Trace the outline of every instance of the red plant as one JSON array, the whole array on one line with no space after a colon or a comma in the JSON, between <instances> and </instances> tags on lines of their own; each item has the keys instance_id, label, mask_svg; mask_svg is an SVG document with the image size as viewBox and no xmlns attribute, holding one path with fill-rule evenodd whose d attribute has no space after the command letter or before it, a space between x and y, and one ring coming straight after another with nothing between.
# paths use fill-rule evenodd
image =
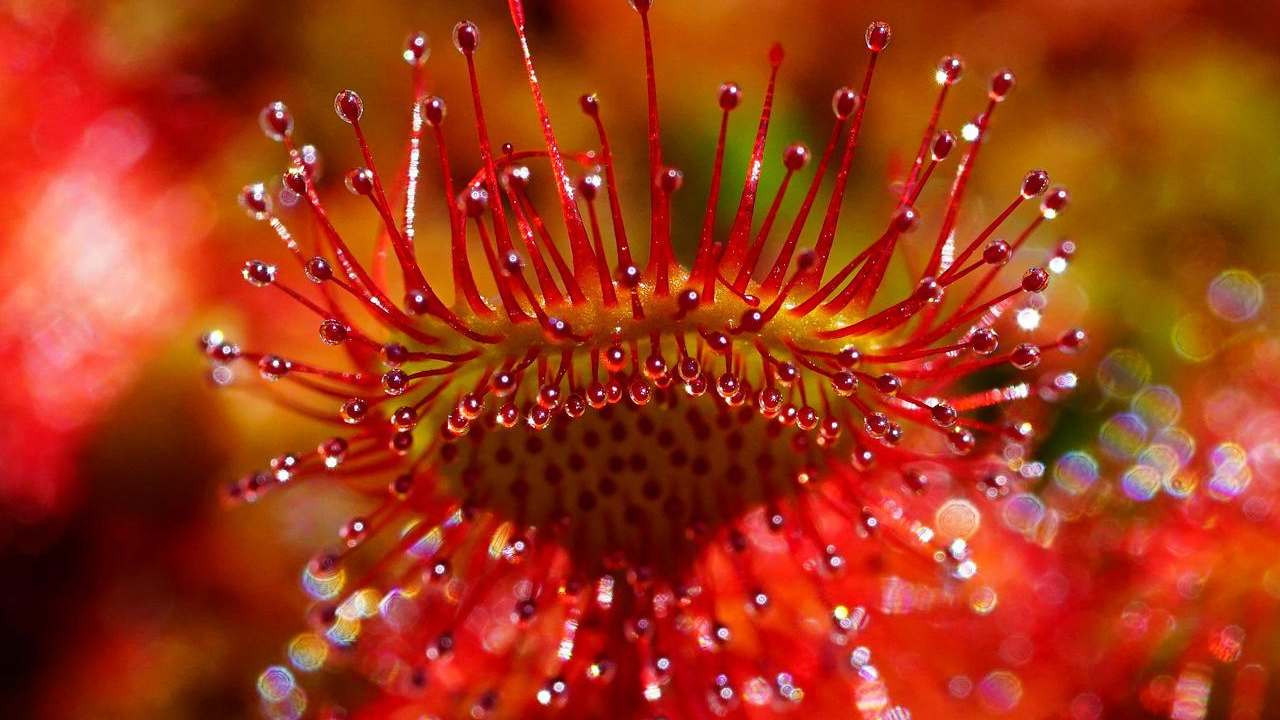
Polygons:
<instances>
[{"instance_id":1,"label":"red plant","mask_svg":"<svg viewBox=\"0 0 1280 720\"><path fill-rule=\"evenodd\" d=\"M336 481L369 495L371 508L342 527L340 548L316 556L304 575L307 588L319 601L312 632L294 640L294 665L308 670L327 660L353 663L387 692L366 710L374 716L528 717L560 709L570 716L710 717L744 706L765 714L791 707L847 708L851 698L864 717L902 717L868 648L868 617L946 605L952 588L977 571L968 543L984 503L999 501L1020 478L1030 426L993 411L1032 392L1008 374L1037 367L1044 351L1079 347L1082 331L1001 351L997 326L1015 305L1046 289L1051 270L1036 265L1006 283L1000 271L1036 228L1062 210L1068 195L1039 170L1027 173L1007 207L970 241L956 241L964 196L994 113L1015 82L1008 70L992 76L987 106L963 134L968 143L911 290L883 302L882 286L895 251L919 222L916 202L959 141L937 125L948 91L963 71L959 58L945 57L936 71L940 91L884 232L850 262L829 267L875 66L891 39L888 25L872 22L865 35L870 58L860 89L836 90L832 131L782 245L768 250L783 198L812 155L802 143L784 150L782 184L753 232L781 47L769 51L770 75L743 189L726 238L715 233L726 125L743 96L735 83L720 88L722 120L708 202L691 268L674 259L671 203L683 176L663 158L648 2L632 1L642 23L648 100L649 230L647 261L641 265L631 244L637 228L625 224L601 100L587 94L580 105L599 135L599 150L572 154L559 145L535 70L520 0L509 4L546 145L533 151L492 145L474 60L480 39L474 23L458 23L452 40L467 61L482 168L456 187L444 139L445 103L425 89L426 37L413 35L404 53L418 78L402 203L394 205L362 130L363 100L349 89L336 96L335 112L353 128L366 164L346 174L347 188L374 205L406 291L397 304L385 279L361 263L331 221L317 191L315 150L295 143L293 117L281 102L266 107L262 125L290 154L281 194L308 207L323 241L306 251L275 212L266 185L250 185L240 199L252 217L269 223L316 290L306 294L266 261L247 262L244 279L284 294L320 317L320 339L344 353L349 370L323 367L240 347L215 332L203 341L220 383L230 383L234 363L253 363L266 381L304 391L277 397L306 416L345 428L310 452L284 454L229 488L231 498L250 501L284 486ZM454 302L443 300L416 259L415 220L420 160L428 134L437 151L449 224ZM273 715L299 714L306 700L290 671L279 665L262 674L260 690ZM529 161L547 162L558 202L554 221L534 207ZM824 178L834 166L834 181L813 249L797 252ZM991 238L1018 207L1041 195L1039 212L1012 242ZM1061 266L1073 247L1064 243L1055 257Z\"/></svg>"},{"instance_id":2,"label":"red plant","mask_svg":"<svg viewBox=\"0 0 1280 720\"><path fill-rule=\"evenodd\" d=\"M1075 718L1163 716L1180 720L1226 717L1243 720L1276 716L1275 651L1280 634L1275 619L1280 602L1280 516L1277 512L1277 485L1280 480L1280 409L1277 404L1280 340L1262 322L1227 334L1215 356L1174 387L1145 384L1145 361L1132 350L1116 350L1102 364L1104 383L1118 390L1129 406L1106 420L1092 449L1067 453L1055 463L1050 497L1065 512L1078 518L1059 535L1054 555L1039 571L1059 577L1055 603L1030 610L1037 617L1039 664L1074 698ZM1144 371L1127 376L1124 367L1142 367Z\"/></svg>"}]
</instances>

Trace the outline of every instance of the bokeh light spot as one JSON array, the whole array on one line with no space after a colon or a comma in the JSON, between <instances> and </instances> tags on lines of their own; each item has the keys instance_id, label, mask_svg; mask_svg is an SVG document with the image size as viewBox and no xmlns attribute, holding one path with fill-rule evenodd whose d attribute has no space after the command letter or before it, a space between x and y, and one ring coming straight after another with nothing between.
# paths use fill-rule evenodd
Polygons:
<instances>
[{"instance_id":1,"label":"bokeh light spot","mask_svg":"<svg viewBox=\"0 0 1280 720\"><path fill-rule=\"evenodd\" d=\"M1121 484L1126 496L1136 501L1143 502L1151 500L1158 492L1162 484L1162 478L1159 470L1147 465L1135 465L1126 470L1121 479Z\"/></svg>"},{"instance_id":2,"label":"bokeh light spot","mask_svg":"<svg viewBox=\"0 0 1280 720\"><path fill-rule=\"evenodd\" d=\"M288 655L293 666L299 670L306 672L310 672L320 669L324 664L327 658L329 648L327 643L320 637L313 633L303 633L294 637L288 646Z\"/></svg>"},{"instance_id":3,"label":"bokeh light spot","mask_svg":"<svg viewBox=\"0 0 1280 720\"><path fill-rule=\"evenodd\" d=\"M1147 384L1151 375L1151 365L1142 354L1130 349L1117 349L1108 354L1099 365L1097 372L1098 382L1103 391L1110 396L1121 399L1130 398Z\"/></svg>"},{"instance_id":4,"label":"bokeh light spot","mask_svg":"<svg viewBox=\"0 0 1280 720\"><path fill-rule=\"evenodd\" d=\"M1159 429L1171 425L1179 419L1182 410L1181 399L1173 389L1167 386L1160 385L1146 387L1136 393L1133 397L1130 404L1132 411L1142 418L1152 429Z\"/></svg>"},{"instance_id":5,"label":"bokeh light spot","mask_svg":"<svg viewBox=\"0 0 1280 720\"><path fill-rule=\"evenodd\" d=\"M1218 347L1218 332L1211 319L1200 313L1185 314L1176 321L1171 331L1171 340L1174 350L1182 357L1193 362L1204 362L1214 355Z\"/></svg>"},{"instance_id":6,"label":"bokeh light spot","mask_svg":"<svg viewBox=\"0 0 1280 720\"><path fill-rule=\"evenodd\" d=\"M1263 303L1263 287L1256 277L1247 271L1239 269L1228 269L1219 274L1209 285L1207 295L1211 311L1220 318L1232 322L1242 322L1253 319L1257 314Z\"/></svg>"},{"instance_id":7,"label":"bokeh light spot","mask_svg":"<svg viewBox=\"0 0 1280 720\"><path fill-rule=\"evenodd\" d=\"M940 535L948 539L959 538L969 538L976 532L981 523L981 514L977 507L970 501L959 498L952 498L941 504L935 515L935 522Z\"/></svg>"},{"instance_id":8,"label":"bokeh light spot","mask_svg":"<svg viewBox=\"0 0 1280 720\"><path fill-rule=\"evenodd\" d=\"M1089 453L1082 451L1072 451L1063 455L1054 465L1053 474L1055 483L1070 495L1078 495L1088 490L1096 482L1099 472L1098 462Z\"/></svg>"},{"instance_id":9,"label":"bokeh light spot","mask_svg":"<svg viewBox=\"0 0 1280 720\"><path fill-rule=\"evenodd\" d=\"M1044 517L1046 508L1042 500L1034 495L1026 493L1021 493L1011 498L1005 503L1002 515L1006 525L1012 529L1026 536L1030 536L1036 529Z\"/></svg>"},{"instance_id":10,"label":"bokeh light spot","mask_svg":"<svg viewBox=\"0 0 1280 720\"><path fill-rule=\"evenodd\" d=\"M1099 447L1106 455L1122 461L1135 459L1144 447L1149 435L1149 428L1142 418L1133 413L1121 413L1109 418L1099 430Z\"/></svg>"},{"instance_id":11,"label":"bokeh light spot","mask_svg":"<svg viewBox=\"0 0 1280 720\"><path fill-rule=\"evenodd\" d=\"M980 701L991 711L997 713L1006 713L1012 711L1020 702L1023 691L1021 680L1012 672L1005 670L998 670L990 673L979 682L977 690Z\"/></svg>"},{"instance_id":12,"label":"bokeh light spot","mask_svg":"<svg viewBox=\"0 0 1280 720\"><path fill-rule=\"evenodd\" d=\"M293 675L288 668L277 665L266 668L258 677L257 686L260 695L265 703L276 703L284 701L294 689L296 685Z\"/></svg>"}]
</instances>

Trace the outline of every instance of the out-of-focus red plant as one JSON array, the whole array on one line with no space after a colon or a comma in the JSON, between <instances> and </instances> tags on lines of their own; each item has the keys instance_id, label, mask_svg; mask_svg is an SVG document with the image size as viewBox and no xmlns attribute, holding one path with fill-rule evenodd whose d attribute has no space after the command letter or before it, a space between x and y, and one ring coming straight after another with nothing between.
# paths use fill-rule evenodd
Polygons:
<instances>
[{"instance_id":1,"label":"out-of-focus red plant","mask_svg":"<svg viewBox=\"0 0 1280 720\"><path fill-rule=\"evenodd\" d=\"M207 226L208 207L199 194L161 180L147 161L153 144L153 128L147 115L112 93L112 83L95 69L93 53L69 9L54 5L47 13L35 6L6 19L0 60L6 71L0 86L6 97L0 120L4 150L0 168L10 189L0 201L3 216L0 264L14 271L0 289L0 360L7 372L0 393L0 456L5 457L0 479L0 500L20 522L33 522L62 511L75 497L75 452L98 413L137 377L139 363L157 342L173 331L189 306L190 288L174 270L186 263L194 243Z\"/></svg>"},{"instance_id":2,"label":"out-of-focus red plant","mask_svg":"<svg viewBox=\"0 0 1280 720\"><path fill-rule=\"evenodd\" d=\"M1195 357L1170 385L1154 383L1148 358L1132 349L1113 350L1099 363L1098 386L1120 409L1102 420L1094 443L1063 454L1051 467L1043 496L1066 517L1053 549L1008 588L1028 620L1029 659L1066 704L1059 706L1062 717L1083 720L1111 717L1165 717L1184 720L1224 717L1255 720L1275 714L1275 650L1280 634L1275 619L1280 597L1280 342L1275 331L1276 311L1261 282L1246 270L1230 269L1216 276L1206 293L1213 326L1196 328L1216 338L1212 347L1176 331L1172 337L1180 355Z\"/></svg>"}]
</instances>

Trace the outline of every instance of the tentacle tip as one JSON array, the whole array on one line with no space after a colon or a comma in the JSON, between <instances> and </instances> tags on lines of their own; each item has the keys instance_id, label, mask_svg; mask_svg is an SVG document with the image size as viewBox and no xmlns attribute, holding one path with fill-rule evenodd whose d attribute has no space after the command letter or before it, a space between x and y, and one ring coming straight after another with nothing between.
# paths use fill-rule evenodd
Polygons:
<instances>
[{"instance_id":1,"label":"tentacle tip","mask_svg":"<svg viewBox=\"0 0 1280 720\"><path fill-rule=\"evenodd\" d=\"M889 46L892 34L890 25L882 21L875 21L870 24L867 29L865 35L865 40L867 48L873 53L878 53L883 51Z\"/></svg>"},{"instance_id":2,"label":"tentacle tip","mask_svg":"<svg viewBox=\"0 0 1280 720\"><path fill-rule=\"evenodd\" d=\"M479 31L475 23L468 20L458 22L454 27L452 33L455 48L461 53L468 56L472 55L478 47Z\"/></svg>"},{"instance_id":3,"label":"tentacle tip","mask_svg":"<svg viewBox=\"0 0 1280 720\"><path fill-rule=\"evenodd\" d=\"M402 59L412 67L419 67L425 64L430 55L430 46L429 39L426 33L418 30L407 37L402 53Z\"/></svg>"},{"instance_id":4,"label":"tentacle tip","mask_svg":"<svg viewBox=\"0 0 1280 720\"><path fill-rule=\"evenodd\" d=\"M771 47L769 53L769 61L772 67L777 68L783 62L785 55L784 49L780 42L775 42Z\"/></svg>"}]
</instances>

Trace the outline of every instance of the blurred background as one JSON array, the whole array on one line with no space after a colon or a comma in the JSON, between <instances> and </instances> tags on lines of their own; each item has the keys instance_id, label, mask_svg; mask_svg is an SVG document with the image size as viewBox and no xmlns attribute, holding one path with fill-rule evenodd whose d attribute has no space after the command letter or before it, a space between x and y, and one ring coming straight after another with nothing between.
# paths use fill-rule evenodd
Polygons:
<instances>
[{"instance_id":1,"label":"blurred background","mask_svg":"<svg viewBox=\"0 0 1280 720\"><path fill-rule=\"evenodd\" d=\"M18 718L255 718L254 677L280 656L306 604L296 582L302 564L345 515L343 499L293 493L229 512L217 500L221 485L280 451L313 440L305 425L249 398L213 393L196 339L217 326L249 346L288 347L314 326L238 279L245 258L280 259L270 231L246 218L234 200L242 184L279 176L285 156L259 131L255 114L269 100L285 100L298 116L297 136L323 151L329 200L344 232L372 239L375 218L340 192L341 171L357 163L358 149L332 110L333 93L348 86L362 93L375 153L399 160L408 120L409 75L399 55L408 32L426 30L435 50L427 66L434 91L452 102L448 136L459 175L477 166L463 63L448 39L453 22L468 17L481 25L480 73L495 139L533 147L539 140L504 3L451 0L349 3L0 0L0 173L8 191L0 194L0 359L6 375L0 393L0 715ZM653 12L667 159L685 171L676 224L698 227L718 123L716 89L726 79L742 83L746 101L733 122L725 173L730 197L744 169L773 40L786 48L767 162L776 168L782 145L797 138L819 152L829 128L831 91L860 80L865 61L862 32L872 18L892 23L894 41L879 67L841 231L846 243L873 232L890 208L888 182L909 162L935 93L932 69L943 54L957 52L968 64L942 125L957 130L980 109L989 73L1007 65L1018 73L1018 87L998 114L967 205L972 232L1009 201L1026 169L1042 167L1072 191L1072 206L1037 239L1043 248L1067 234L1080 245L1062 312L1091 331L1096 356L1125 347L1143 359L1135 371L1174 382L1211 362L1226 334L1252 324L1280 290L1280 92L1280 5L1177 0L1048 2L743 0L691 3L658 1ZM643 79L638 23L624 0L529 0L532 42L564 146L591 148L593 134L575 107L578 94L599 91L632 210L644 206ZM1107 396L1087 381L1053 442L1064 447L1093 431L1091 418ZM448 225L435 203L438 181L429 170L419 234L424 250ZM781 173L769 171L762 196L770 198Z\"/></svg>"}]
</instances>

